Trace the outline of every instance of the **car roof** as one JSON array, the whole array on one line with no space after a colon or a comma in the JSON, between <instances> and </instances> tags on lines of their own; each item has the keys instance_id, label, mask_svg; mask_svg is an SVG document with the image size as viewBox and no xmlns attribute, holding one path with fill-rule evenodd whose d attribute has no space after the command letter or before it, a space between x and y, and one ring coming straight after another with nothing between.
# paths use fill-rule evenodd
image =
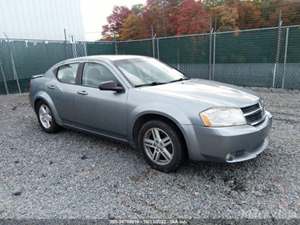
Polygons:
<instances>
[{"instance_id":1,"label":"car roof","mask_svg":"<svg viewBox=\"0 0 300 225\"><path fill-rule=\"evenodd\" d=\"M146 56L134 55L96 55L92 56L88 56L87 58L103 59L112 60L110 61L122 60L126 59L139 58L143 58Z\"/></svg>"},{"instance_id":2,"label":"car roof","mask_svg":"<svg viewBox=\"0 0 300 225\"><path fill-rule=\"evenodd\" d=\"M110 61L123 60L137 58L144 58L147 56L133 55L90 55L92 56L87 56L75 58L65 60L62 62L60 62L64 64L67 63L72 63L82 61L98 60L105 61Z\"/></svg>"}]
</instances>

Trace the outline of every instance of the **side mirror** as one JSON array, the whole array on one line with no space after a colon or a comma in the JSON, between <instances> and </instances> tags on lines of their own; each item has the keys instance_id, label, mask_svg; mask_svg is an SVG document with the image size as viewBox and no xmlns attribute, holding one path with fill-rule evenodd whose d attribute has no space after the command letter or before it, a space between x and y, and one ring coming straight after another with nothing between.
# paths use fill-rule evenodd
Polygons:
<instances>
[{"instance_id":1,"label":"side mirror","mask_svg":"<svg viewBox=\"0 0 300 225\"><path fill-rule=\"evenodd\" d=\"M105 81L107 82L103 82L99 85L99 89L105 91L105 90L114 91L118 93L124 92L124 88L123 87L118 85L115 81Z\"/></svg>"}]
</instances>

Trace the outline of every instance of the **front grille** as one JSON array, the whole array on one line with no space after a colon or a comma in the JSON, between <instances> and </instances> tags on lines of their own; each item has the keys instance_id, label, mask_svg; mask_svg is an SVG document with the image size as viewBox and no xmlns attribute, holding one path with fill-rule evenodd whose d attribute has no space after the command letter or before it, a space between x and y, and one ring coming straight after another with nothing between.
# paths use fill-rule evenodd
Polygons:
<instances>
[{"instance_id":1,"label":"front grille","mask_svg":"<svg viewBox=\"0 0 300 225\"><path fill-rule=\"evenodd\" d=\"M256 126L263 122L265 118L265 114L263 106L259 103L253 105L241 108L242 112L243 112L247 122L247 124L254 126Z\"/></svg>"},{"instance_id":2,"label":"front grille","mask_svg":"<svg viewBox=\"0 0 300 225\"><path fill-rule=\"evenodd\" d=\"M248 113L257 109L260 107L258 102L257 104L249 106L242 108L243 113Z\"/></svg>"}]
</instances>

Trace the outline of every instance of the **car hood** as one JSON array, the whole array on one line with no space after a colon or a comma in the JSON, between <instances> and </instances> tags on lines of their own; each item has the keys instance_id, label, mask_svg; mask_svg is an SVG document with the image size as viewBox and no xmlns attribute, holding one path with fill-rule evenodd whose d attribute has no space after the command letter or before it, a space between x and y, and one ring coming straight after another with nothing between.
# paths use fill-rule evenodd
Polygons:
<instances>
[{"instance_id":1,"label":"car hood","mask_svg":"<svg viewBox=\"0 0 300 225\"><path fill-rule=\"evenodd\" d=\"M175 98L197 102L206 103L210 106L220 106L241 107L248 106L256 103L259 99L258 97L235 86L222 83L218 82L211 81L198 79L191 79L185 81L166 84L154 86L142 87L141 90L145 92L149 92L152 94L157 94L170 97Z\"/></svg>"}]
</instances>

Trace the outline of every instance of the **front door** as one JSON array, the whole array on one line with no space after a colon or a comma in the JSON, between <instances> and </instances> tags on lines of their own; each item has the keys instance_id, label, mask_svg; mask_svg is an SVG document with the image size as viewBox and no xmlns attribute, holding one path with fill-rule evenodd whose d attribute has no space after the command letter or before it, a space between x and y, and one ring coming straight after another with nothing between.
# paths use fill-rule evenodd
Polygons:
<instances>
[{"instance_id":1,"label":"front door","mask_svg":"<svg viewBox=\"0 0 300 225\"><path fill-rule=\"evenodd\" d=\"M82 84L79 91L77 93L75 100L76 115L78 116L76 120L80 125L82 127L90 130L94 130L100 133L116 137L123 138L127 136L127 92L121 93L117 93L113 91L103 91L98 88L100 83L113 80L118 83L120 83L110 70L105 65L97 63L85 63L82 74Z\"/></svg>"}]
</instances>

